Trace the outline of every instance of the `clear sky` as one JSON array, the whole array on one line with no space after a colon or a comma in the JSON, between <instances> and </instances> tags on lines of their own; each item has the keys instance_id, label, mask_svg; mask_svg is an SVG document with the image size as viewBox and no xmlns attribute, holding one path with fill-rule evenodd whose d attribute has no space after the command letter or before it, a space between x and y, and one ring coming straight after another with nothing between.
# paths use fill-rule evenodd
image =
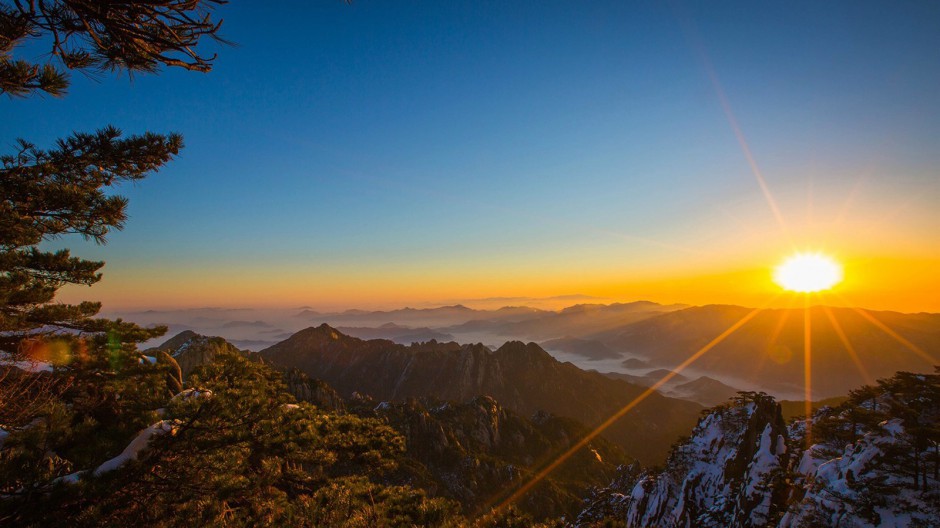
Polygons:
<instances>
[{"instance_id":1,"label":"clear sky","mask_svg":"<svg viewBox=\"0 0 940 528\"><path fill-rule=\"evenodd\" d=\"M92 289L67 288L62 300L103 299L108 307L262 306L367 307L446 303L485 297L583 294L620 300L757 305L774 292L770 268L796 249L826 250L846 264L845 300L874 308L940 312L940 2L385 2L237 2L217 8L226 36L238 46L217 48L219 59L209 75L169 70L157 76L75 78L66 98L0 99L0 134L7 152L18 136L43 146L70 132L114 124L129 133L178 131L184 135L187 149L160 173L119 191L130 198L128 226L100 247L76 240L58 241L83 257L106 260L105 279ZM779 218L759 183L755 169L763 176Z\"/></svg>"}]
</instances>

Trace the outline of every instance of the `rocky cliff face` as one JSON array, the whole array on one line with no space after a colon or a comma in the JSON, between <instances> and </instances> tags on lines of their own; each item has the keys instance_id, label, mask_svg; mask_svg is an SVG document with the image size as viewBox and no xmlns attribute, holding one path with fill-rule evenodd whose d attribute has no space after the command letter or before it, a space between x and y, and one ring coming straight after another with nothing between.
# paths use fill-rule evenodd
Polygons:
<instances>
[{"instance_id":1,"label":"rocky cliff face","mask_svg":"<svg viewBox=\"0 0 940 528\"><path fill-rule=\"evenodd\" d=\"M210 337L201 335L191 331L184 331L158 346L143 352L147 354L159 350L167 352L178 364L185 380L193 370L200 365L212 362L218 353L222 351L229 351L242 354L236 347L220 337Z\"/></svg>"},{"instance_id":2,"label":"rocky cliff face","mask_svg":"<svg viewBox=\"0 0 940 528\"><path fill-rule=\"evenodd\" d=\"M313 404L322 409L341 411L345 409L345 402L340 394L328 384L320 380L312 379L297 368L284 372L284 380L290 393L299 400Z\"/></svg>"},{"instance_id":3,"label":"rocky cliff face","mask_svg":"<svg viewBox=\"0 0 940 528\"><path fill-rule=\"evenodd\" d=\"M855 389L838 407L823 407L814 414L809 435L802 419L784 428L779 405L764 394L743 393L731 404L712 409L697 425L690 438L677 444L662 471L621 471L608 487L594 491L575 526L591 526L600 521L616 520L629 526L686 527L730 527L775 526L781 528L803 528L829 526L864 528L887 526L940 527L940 374L929 375L900 372L890 379L880 379L877 386Z\"/></svg>"},{"instance_id":4,"label":"rocky cliff face","mask_svg":"<svg viewBox=\"0 0 940 528\"><path fill-rule=\"evenodd\" d=\"M479 395L490 395L507 408L527 416L541 410L557 415L574 418L589 426L600 423L643 392L645 388L578 369L572 364L559 362L534 343L509 342L494 352L483 346L431 342L405 346L382 340L365 341L349 337L326 325L299 332L287 340L260 352L264 358L285 369L295 367L312 377L326 381L347 398L355 392L369 395L379 401L402 401L411 397L430 397L453 401L467 401ZM668 445L694 424L701 407L693 403L653 394L607 431L606 436L621 445L628 454L648 463L660 462L665 457Z\"/></svg>"},{"instance_id":5,"label":"rocky cliff face","mask_svg":"<svg viewBox=\"0 0 940 528\"><path fill-rule=\"evenodd\" d=\"M788 459L786 443L786 428L778 406L769 396L751 394L739 399L733 404L717 408L699 422L688 441L678 445L669 458L663 473L646 475L638 481L631 491L626 512L627 524L631 526L712 526L716 527L739 526L744 527L765 526L786 501L786 488L783 478Z\"/></svg>"}]
</instances>

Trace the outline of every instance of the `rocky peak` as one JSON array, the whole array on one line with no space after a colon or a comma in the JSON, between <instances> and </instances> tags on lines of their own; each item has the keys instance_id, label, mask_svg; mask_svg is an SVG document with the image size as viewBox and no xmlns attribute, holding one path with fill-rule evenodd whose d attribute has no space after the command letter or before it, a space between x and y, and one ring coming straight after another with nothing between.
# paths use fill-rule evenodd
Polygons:
<instances>
[{"instance_id":1,"label":"rocky peak","mask_svg":"<svg viewBox=\"0 0 940 528\"><path fill-rule=\"evenodd\" d=\"M781 509L786 499L787 489L781 471L787 467L786 428L778 405L771 397L761 393L741 393L729 404L717 407L702 418L687 441L675 446L662 473L645 475L633 487L628 501L627 522L629 526L765 526Z\"/></svg>"},{"instance_id":2,"label":"rocky peak","mask_svg":"<svg viewBox=\"0 0 940 528\"><path fill-rule=\"evenodd\" d=\"M151 353L158 350L168 353L179 365L183 378L187 377L196 367L213 361L218 353L222 351L227 351L242 354L235 346L220 337L213 337L201 335L191 331L184 331L158 346L147 350L145 353Z\"/></svg>"},{"instance_id":3,"label":"rocky peak","mask_svg":"<svg viewBox=\"0 0 940 528\"><path fill-rule=\"evenodd\" d=\"M593 424L601 422L642 392L643 388L582 370L569 363L560 363L535 343L508 342L494 352L481 344L460 345L456 343L427 342L405 346L385 340L364 340L348 337L326 325L302 331L288 339L260 352L261 356L285 370L295 366L312 378L326 381L346 398L355 392L373 397L377 402L399 402L411 397L431 397L445 401L467 401L481 394L491 396L507 409L528 416L539 410ZM606 438L614 438L644 462L665 457L665 447L682 431L687 431L697 417L700 407L692 403L669 399L657 394L648 398L629 415L605 432Z\"/></svg>"},{"instance_id":4,"label":"rocky peak","mask_svg":"<svg viewBox=\"0 0 940 528\"><path fill-rule=\"evenodd\" d=\"M475 423L471 430L475 438L478 442L491 448L499 444L500 440L500 416L503 412L496 400L489 396L479 396L470 401L470 408L472 411L472 417Z\"/></svg>"},{"instance_id":5,"label":"rocky peak","mask_svg":"<svg viewBox=\"0 0 940 528\"><path fill-rule=\"evenodd\" d=\"M303 340L309 343L316 341L321 341L327 343L340 341L344 339L355 339L349 337L327 324L324 323L316 327L309 327L294 334L289 340Z\"/></svg>"},{"instance_id":6,"label":"rocky peak","mask_svg":"<svg viewBox=\"0 0 940 528\"><path fill-rule=\"evenodd\" d=\"M532 365L551 363L557 362L552 356L537 344L533 342L527 343L519 341L508 341L498 348L494 353L502 359L514 362L520 362Z\"/></svg>"},{"instance_id":7,"label":"rocky peak","mask_svg":"<svg viewBox=\"0 0 940 528\"><path fill-rule=\"evenodd\" d=\"M179 333L155 348L156 349L175 352L179 348L194 338L204 337L191 330L187 330Z\"/></svg>"}]
</instances>

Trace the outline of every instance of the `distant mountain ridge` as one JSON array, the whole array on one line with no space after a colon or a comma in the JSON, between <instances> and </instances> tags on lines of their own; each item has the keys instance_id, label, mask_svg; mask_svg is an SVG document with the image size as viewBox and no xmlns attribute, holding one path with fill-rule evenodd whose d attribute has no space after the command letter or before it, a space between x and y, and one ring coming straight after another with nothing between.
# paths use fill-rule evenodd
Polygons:
<instances>
[{"instance_id":1,"label":"distant mountain ridge","mask_svg":"<svg viewBox=\"0 0 940 528\"><path fill-rule=\"evenodd\" d=\"M540 345L547 350L556 350L568 353L575 354L591 359L600 359L615 358L622 357L620 353L613 350L603 343L598 341L592 340L581 339L569 336L550 340L541 343Z\"/></svg>"},{"instance_id":2,"label":"distant mountain ridge","mask_svg":"<svg viewBox=\"0 0 940 528\"><path fill-rule=\"evenodd\" d=\"M208 335L221 335L241 349L261 350L291 336L303 326L326 323L364 339L384 338L404 344L426 341L472 343L481 342L494 349L508 340L541 341L547 349L583 368L607 371L672 369L751 312L750 308L729 305L685 306L639 301L630 303L580 304L554 311L514 305L490 311L461 305L380 311L356 310L327 313L311 311L304 307L281 311L278 319L271 319L259 311L204 309L179 311L175 320L168 311L139 313L141 324L169 324L175 331L190 329ZM813 400L841 395L852 388L900 370L925 372L940 361L940 314L910 314L815 306L811 311ZM803 308L763 310L691 365L697 375L706 375L732 387L759 388L782 398L799 399L804 390ZM886 327L903 341L913 344L916 352L878 326Z\"/></svg>"},{"instance_id":3,"label":"distant mountain ridge","mask_svg":"<svg viewBox=\"0 0 940 528\"><path fill-rule=\"evenodd\" d=\"M582 304L570 306L559 311L540 312L522 320L514 321L491 317L475 319L459 325L442 329L455 334L484 331L505 336L544 340L563 338L579 338L621 326L657 315L686 307L686 305L663 305L648 301L638 301L630 303L594 304Z\"/></svg>"},{"instance_id":4,"label":"distant mountain ridge","mask_svg":"<svg viewBox=\"0 0 940 528\"><path fill-rule=\"evenodd\" d=\"M708 376L701 376L692 380L681 374L675 374L668 382L660 387L659 391L663 394L670 397L689 400L710 407L724 403L737 394L740 390ZM602 373L609 378L622 380L639 385L649 387L653 386L671 372L665 369L656 369L642 376L613 372Z\"/></svg>"},{"instance_id":5,"label":"distant mountain ridge","mask_svg":"<svg viewBox=\"0 0 940 528\"><path fill-rule=\"evenodd\" d=\"M545 313L541 310L528 307L505 307L495 310L479 310L458 304L431 308L413 308L409 307L385 311L372 311L357 309L352 309L336 313L320 313L309 310L300 311L295 317L312 322L339 325L379 325L391 322L399 324L441 327L485 317L506 321L516 321L540 314Z\"/></svg>"},{"instance_id":6,"label":"distant mountain ridge","mask_svg":"<svg viewBox=\"0 0 940 528\"><path fill-rule=\"evenodd\" d=\"M394 323L386 323L376 328L370 327L338 327L337 329L345 334L362 339L387 339L402 344L408 344L416 342L424 342L433 340L440 341L454 341L454 336L444 333L436 331L428 327L414 327L404 326Z\"/></svg>"},{"instance_id":7,"label":"distant mountain ridge","mask_svg":"<svg viewBox=\"0 0 940 528\"><path fill-rule=\"evenodd\" d=\"M561 363L534 343L508 342L494 352L481 345L430 342L406 347L387 340L366 341L347 336L326 324L301 331L290 338L260 352L261 357L285 368L296 367L311 377L326 381L347 398L355 392L367 394L378 400L400 401L412 397L434 397L442 400L465 401L480 395L492 396L503 406L527 416L539 411L575 418L589 426L603 421L645 390L641 387L582 370L569 363ZM653 394L605 433L606 437L621 445L628 454L644 461L661 461L675 437L695 423L701 407L693 403Z\"/></svg>"},{"instance_id":8,"label":"distant mountain ridge","mask_svg":"<svg viewBox=\"0 0 940 528\"><path fill-rule=\"evenodd\" d=\"M857 311L849 308L813 307L810 311L811 319L813 387L815 397L839 396L853 388L899 371L930 372L940 360L940 314L905 314L894 312ZM725 376L758 382L767 391L798 393L804 386L804 311L800 309L764 309L696 361L694 369L716 376ZM751 308L723 305L709 305L668 312L588 337L625 354L644 358L653 367L673 368L751 312ZM915 352L870 320L888 328L919 349ZM838 324L838 330L832 323L833 318Z\"/></svg>"}]
</instances>

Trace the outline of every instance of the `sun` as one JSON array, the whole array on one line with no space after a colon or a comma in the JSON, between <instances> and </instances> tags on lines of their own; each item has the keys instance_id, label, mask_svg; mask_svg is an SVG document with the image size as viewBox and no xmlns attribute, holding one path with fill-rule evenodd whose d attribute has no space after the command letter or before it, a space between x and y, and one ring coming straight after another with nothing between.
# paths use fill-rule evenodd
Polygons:
<instances>
[{"instance_id":1,"label":"sun","mask_svg":"<svg viewBox=\"0 0 940 528\"><path fill-rule=\"evenodd\" d=\"M790 257L774 269L773 281L787 290L803 293L817 292L831 288L843 280L843 267L830 257L819 253L799 253Z\"/></svg>"}]
</instances>

